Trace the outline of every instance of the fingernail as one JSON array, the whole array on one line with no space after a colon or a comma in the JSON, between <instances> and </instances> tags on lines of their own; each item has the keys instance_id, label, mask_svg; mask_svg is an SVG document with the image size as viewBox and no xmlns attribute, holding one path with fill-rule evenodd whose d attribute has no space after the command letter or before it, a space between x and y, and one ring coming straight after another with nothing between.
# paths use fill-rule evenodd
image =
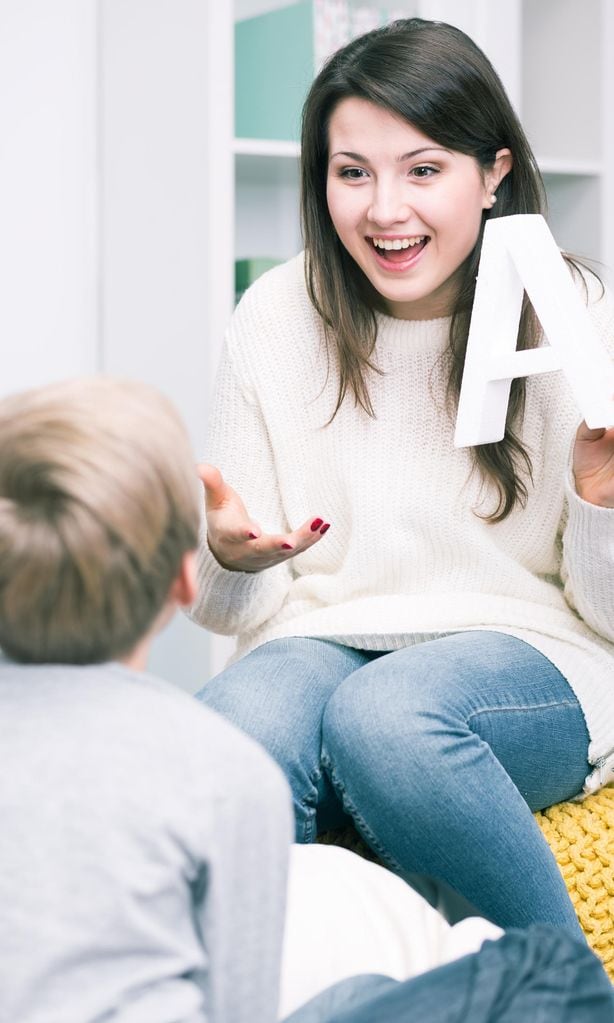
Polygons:
<instances>
[{"instance_id":1,"label":"fingernail","mask_svg":"<svg viewBox=\"0 0 614 1023\"><path fill-rule=\"evenodd\" d=\"M325 523L320 530L320 535L324 535L326 532L330 527L330 523Z\"/></svg>"},{"instance_id":2,"label":"fingernail","mask_svg":"<svg viewBox=\"0 0 614 1023\"><path fill-rule=\"evenodd\" d=\"M321 518L316 518L312 523L310 529L314 532L318 530L322 525L324 520Z\"/></svg>"},{"instance_id":3,"label":"fingernail","mask_svg":"<svg viewBox=\"0 0 614 1023\"><path fill-rule=\"evenodd\" d=\"M290 544L284 543L281 546L282 549L287 550L292 550L293 548Z\"/></svg>"},{"instance_id":4,"label":"fingernail","mask_svg":"<svg viewBox=\"0 0 614 1023\"><path fill-rule=\"evenodd\" d=\"M251 531L248 535L248 538L253 540L258 538L257 535L252 532Z\"/></svg>"}]
</instances>

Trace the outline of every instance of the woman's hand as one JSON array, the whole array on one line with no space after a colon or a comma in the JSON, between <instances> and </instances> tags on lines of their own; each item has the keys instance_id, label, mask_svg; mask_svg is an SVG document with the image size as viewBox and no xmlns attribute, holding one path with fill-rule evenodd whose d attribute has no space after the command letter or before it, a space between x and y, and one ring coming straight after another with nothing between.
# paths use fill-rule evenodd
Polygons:
<instances>
[{"instance_id":1,"label":"woman's hand","mask_svg":"<svg viewBox=\"0 0 614 1023\"><path fill-rule=\"evenodd\" d=\"M577 493L584 501L604 507L614 508L614 428L591 430L584 421L578 429L573 454L573 469Z\"/></svg>"},{"instance_id":2,"label":"woman's hand","mask_svg":"<svg viewBox=\"0 0 614 1023\"><path fill-rule=\"evenodd\" d=\"M283 535L265 535L259 526L251 520L241 498L224 480L219 470L211 465L201 464L196 469L204 486L209 549L221 566L232 571L256 572L276 565L305 551L319 541L331 525L319 517L311 518L298 529Z\"/></svg>"}]
</instances>

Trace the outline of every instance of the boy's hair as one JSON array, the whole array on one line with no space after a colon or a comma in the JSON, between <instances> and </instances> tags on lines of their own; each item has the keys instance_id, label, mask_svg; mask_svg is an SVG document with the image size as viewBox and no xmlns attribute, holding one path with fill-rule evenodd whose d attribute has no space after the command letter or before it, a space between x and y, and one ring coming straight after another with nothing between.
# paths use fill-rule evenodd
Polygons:
<instances>
[{"instance_id":1,"label":"boy's hair","mask_svg":"<svg viewBox=\"0 0 614 1023\"><path fill-rule=\"evenodd\" d=\"M96 377L55 384L0 400L0 645L9 657L24 662L95 663L127 655L150 628L166 600L184 554L196 546L199 524L199 488L187 434L171 403L151 387L132 381Z\"/></svg>"}]
</instances>

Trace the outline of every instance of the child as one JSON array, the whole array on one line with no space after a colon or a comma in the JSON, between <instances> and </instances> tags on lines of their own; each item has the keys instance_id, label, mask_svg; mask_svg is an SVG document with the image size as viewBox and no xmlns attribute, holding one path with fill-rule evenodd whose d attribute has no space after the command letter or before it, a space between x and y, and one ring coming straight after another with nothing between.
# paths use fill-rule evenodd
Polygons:
<instances>
[{"instance_id":1,"label":"child","mask_svg":"<svg viewBox=\"0 0 614 1023\"><path fill-rule=\"evenodd\" d=\"M144 385L100 378L55 385L0 401L0 644L8 657L0 660L0 1020L4 1023L86 1023L110 1018L125 1023L272 1023L276 1019L290 819L289 795L281 772L253 742L174 687L143 673L149 645L176 607L194 599L194 552L199 524L198 484L185 431L168 401Z\"/></svg>"}]
</instances>

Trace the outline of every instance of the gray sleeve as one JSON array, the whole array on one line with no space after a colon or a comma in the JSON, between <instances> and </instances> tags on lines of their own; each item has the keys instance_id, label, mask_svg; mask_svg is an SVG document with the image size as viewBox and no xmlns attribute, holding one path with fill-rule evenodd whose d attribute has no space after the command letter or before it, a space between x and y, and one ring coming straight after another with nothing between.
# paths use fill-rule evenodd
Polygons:
<instances>
[{"instance_id":1,"label":"gray sleeve","mask_svg":"<svg viewBox=\"0 0 614 1023\"><path fill-rule=\"evenodd\" d=\"M215 736L221 751L217 765L218 791L202 810L215 829L207 834L204 897L200 903L198 924L209 963L208 988L209 1023L275 1023L277 1017L289 850L294 831L290 792L280 769L258 745L215 715Z\"/></svg>"},{"instance_id":2,"label":"gray sleeve","mask_svg":"<svg viewBox=\"0 0 614 1023\"><path fill-rule=\"evenodd\" d=\"M568 479L567 485L568 517L563 537L563 562L562 575L565 586L565 595L568 602L594 631L614 643L614 509L598 507L582 500Z\"/></svg>"},{"instance_id":3,"label":"gray sleeve","mask_svg":"<svg viewBox=\"0 0 614 1023\"><path fill-rule=\"evenodd\" d=\"M220 469L225 479L240 495L251 517L266 532L284 532L289 529L282 507L273 455L263 416L254 397L248 394L238 379L226 345L218 372L206 454L206 460ZM198 577L198 596L189 613L193 620L216 633L235 635L256 628L279 610L290 586L292 571L288 562L258 573L231 572L221 567L210 552L204 530L200 542L197 567Z\"/></svg>"}]
</instances>

